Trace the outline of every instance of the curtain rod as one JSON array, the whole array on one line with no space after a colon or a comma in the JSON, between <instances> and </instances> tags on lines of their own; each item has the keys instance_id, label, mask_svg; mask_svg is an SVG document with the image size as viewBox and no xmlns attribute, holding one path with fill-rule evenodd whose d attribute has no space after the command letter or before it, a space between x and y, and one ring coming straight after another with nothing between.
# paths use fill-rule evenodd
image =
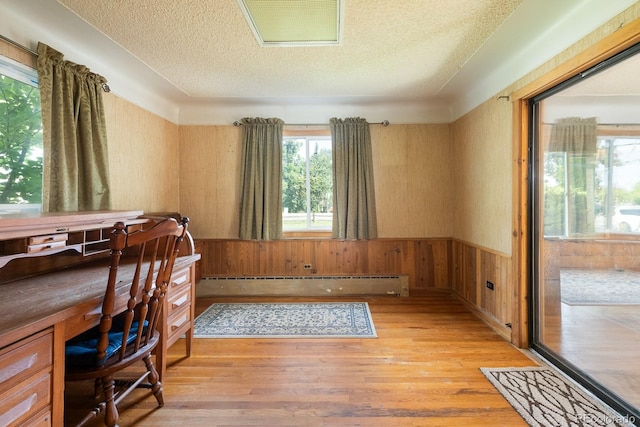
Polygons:
<instances>
[{"instance_id":1,"label":"curtain rod","mask_svg":"<svg viewBox=\"0 0 640 427\"><path fill-rule=\"evenodd\" d=\"M38 55L37 51L35 51L16 42L0 34L0 39L19 49L31 54L37 57Z\"/></svg>"},{"instance_id":2,"label":"curtain rod","mask_svg":"<svg viewBox=\"0 0 640 427\"><path fill-rule=\"evenodd\" d=\"M309 123L301 124L285 123L285 126L289 125L290 126L326 126L330 125L328 123L324 123L310 124ZM384 127L389 126L390 122L388 120L384 120L384 121L377 123L368 123L371 124L378 124L384 126ZM233 124L234 126L238 127L243 125L243 123L239 121L234 121Z\"/></svg>"},{"instance_id":3,"label":"curtain rod","mask_svg":"<svg viewBox=\"0 0 640 427\"><path fill-rule=\"evenodd\" d=\"M37 52L14 41L0 34L0 39L17 48L33 55L37 58L39 56ZM110 92L110 88L107 83L102 83L101 86L104 92Z\"/></svg>"}]
</instances>

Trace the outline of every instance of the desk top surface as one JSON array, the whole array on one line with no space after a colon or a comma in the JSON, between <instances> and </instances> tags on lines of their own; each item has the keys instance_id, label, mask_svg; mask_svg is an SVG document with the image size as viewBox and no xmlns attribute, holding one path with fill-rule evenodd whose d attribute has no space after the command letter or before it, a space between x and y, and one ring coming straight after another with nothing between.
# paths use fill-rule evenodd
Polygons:
<instances>
[{"instance_id":1,"label":"desk top surface","mask_svg":"<svg viewBox=\"0 0 640 427\"><path fill-rule=\"evenodd\" d=\"M0 285L0 348L16 340L17 332L25 336L43 329L82 311L86 311L100 305L106 288L108 272L109 258L62 270L22 279ZM199 259L199 255L177 257L174 270L188 266ZM120 264L119 272L128 276L127 268L133 270L133 265ZM127 292L126 282L122 282L120 288Z\"/></svg>"}]
</instances>

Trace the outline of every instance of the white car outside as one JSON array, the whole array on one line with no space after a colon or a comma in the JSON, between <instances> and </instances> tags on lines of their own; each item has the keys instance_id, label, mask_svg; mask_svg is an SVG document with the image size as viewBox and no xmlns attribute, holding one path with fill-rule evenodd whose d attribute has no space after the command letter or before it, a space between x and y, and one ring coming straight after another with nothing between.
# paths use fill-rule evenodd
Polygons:
<instances>
[{"instance_id":1,"label":"white car outside","mask_svg":"<svg viewBox=\"0 0 640 427\"><path fill-rule=\"evenodd\" d=\"M640 232L640 206L621 206L617 208L612 220L613 229L616 231L625 232Z\"/></svg>"}]
</instances>

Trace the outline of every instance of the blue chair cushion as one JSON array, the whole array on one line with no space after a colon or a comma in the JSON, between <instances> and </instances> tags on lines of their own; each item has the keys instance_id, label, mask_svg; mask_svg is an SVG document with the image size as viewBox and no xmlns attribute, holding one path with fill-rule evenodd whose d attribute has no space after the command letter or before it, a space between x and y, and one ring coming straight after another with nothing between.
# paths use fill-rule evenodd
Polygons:
<instances>
[{"instance_id":1,"label":"blue chair cushion","mask_svg":"<svg viewBox=\"0 0 640 427\"><path fill-rule=\"evenodd\" d=\"M101 360L96 359L97 352L96 348L99 334L97 327L96 327L68 341L65 348L65 361L68 366L83 367L101 366L112 356L122 348L122 327L114 327L108 334L109 343L108 344L105 357ZM131 329L126 340L126 346L135 340L138 330L138 321L132 323ZM145 320L145 329L147 324Z\"/></svg>"}]
</instances>

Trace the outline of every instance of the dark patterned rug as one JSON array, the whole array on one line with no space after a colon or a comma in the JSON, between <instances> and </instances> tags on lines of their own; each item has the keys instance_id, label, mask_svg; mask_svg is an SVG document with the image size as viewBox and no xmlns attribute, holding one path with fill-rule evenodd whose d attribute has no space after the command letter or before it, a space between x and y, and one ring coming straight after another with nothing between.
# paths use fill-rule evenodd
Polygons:
<instances>
[{"instance_id":1,"label":"dark patterned rug","mask_svg":"<svg viewBox=\"0 0 640 427\"><path fill-rule=\"evenodd\" d=\"M560 276L562 302L571 305L633 305L640 304L640 272L628 270L600 269L561 269Z\"/></svg>"},{"instance_id":2,"label":"dark patterned rug","mask_svg":"<svg viewBox=\"0 0 640 427\"><path fill-rule=\"evenodd\" d=\"M376 338L376 333L367 302L334 302L330 303L235 303L213 304L194 320L194 336L200 338L298 338L302 337L317 338Z\"/></svg>"},{"instance_id":3,"label":"dark patterned rug","mask_svg":"<svg viewBox=\"0 0 640 427\"><path fill-rule=\"evenodd\" d=\"M552 369L545 367L526 367L524 368L480 368L485 376L518 412L530 426L553 427L610 426L633 426L636 419L632 416L622 416L614 411L574 383Z\"/></svg>"}]
</instances>

